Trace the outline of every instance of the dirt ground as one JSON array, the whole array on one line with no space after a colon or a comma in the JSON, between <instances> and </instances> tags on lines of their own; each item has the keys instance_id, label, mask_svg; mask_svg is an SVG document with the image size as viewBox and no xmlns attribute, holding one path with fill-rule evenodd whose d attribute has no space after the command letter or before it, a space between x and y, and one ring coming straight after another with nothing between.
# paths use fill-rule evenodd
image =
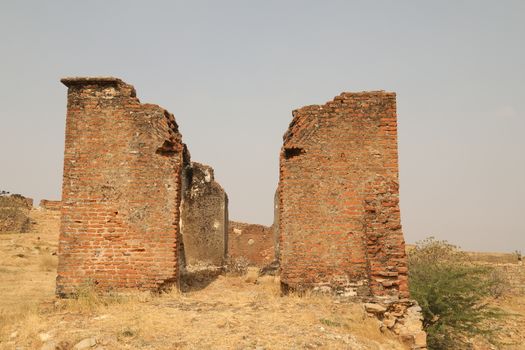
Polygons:
<instances>
[{"instance_id":1,"label":"dirt ground","mask_svg":"<svg viewBox=\"0 0 525 350\"><path fill-rule=\"evenodd\" d=\"M313 295L280 297L279 278L271 276L260 277L256 283L248 282L246 276L221 276L187 287L185 293L173 292L161 295L146 293L99 296L87 287L78 300L57 300L54 295L54 288L57 260L58 216L48 211L34 210L31 215L36 224L30 234L0 234L0 349L70 349L81 340L92 341L94 349L358 349L405 349L396 338L379 332L377 320L367 317L361 306L328 297Z\"/></svg>"},{"instance_id":2,"label":"dirt ground","mask_svg":"<svg viewBox=\"0 0 525 350\"><path fill-rule=\"evenodd\" d=\"M56 300L54 293L57 259L56 255L58 240L59 216L56 211L34 210L30 213L34 224L31 234L0 234L0 349L62 349L71 349L80 342L92 344L91 349L332 349L406 349L393 335L380 333L377 320L367 317L362 306L326 296L308 295L300 297L295 295L281 296L278 277L267 276L258 278L257 283L245 276L220 276L187 286L180 292L157 295L145 292L139 293L99 296L88 287L80 292L79 298L74 300ZM493 302L515 316L504 320L500 338L508 345L501 345L499 349L514 350L525 349L525 318L518 315L525 315L525 296L508 295ZM475 349L496 349L481 342L476 342Z\"/></svg>"}]
</instances>

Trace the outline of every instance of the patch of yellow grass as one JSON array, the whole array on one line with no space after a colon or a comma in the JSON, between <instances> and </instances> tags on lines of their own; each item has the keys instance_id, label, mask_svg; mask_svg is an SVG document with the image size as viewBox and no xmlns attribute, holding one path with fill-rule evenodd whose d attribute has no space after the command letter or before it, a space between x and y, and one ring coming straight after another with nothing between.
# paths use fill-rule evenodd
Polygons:
<instances>
[{"instance_id":1,"label":"patch of yellow grass","mask_svg":"<svg viewBox=\"0 0 525 350\"><path fill-rule=\"evenodd\" d=\"M75 299L55 299L56 256L51 255L57 248L58 232L41 226L42 232L19 235L0 235L0 242L0 339L0 349L12 349L19 347L27 349L41 349L45 339L72 346L84 338L93 337L106 349L253 349L259 346L268 349L338 349L353 348L372 349L404 349L396 339L382 335L372 319L365 318L359 306L337 302L331 297L308 292L303 295L281 295L279 277L257 275L254 281L243 276L218 276L182 294L176 289L159 294L145 292L113 293L98 293L93 284L87 283L76 291Z\"/></svg>"}]
</instances>

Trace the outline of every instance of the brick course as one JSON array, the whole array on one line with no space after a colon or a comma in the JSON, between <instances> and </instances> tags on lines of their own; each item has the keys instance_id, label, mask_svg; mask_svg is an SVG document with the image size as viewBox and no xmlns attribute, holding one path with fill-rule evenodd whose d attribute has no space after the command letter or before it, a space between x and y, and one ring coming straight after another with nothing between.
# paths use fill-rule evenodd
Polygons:
<instances>
[{"instance_id":1,"label":"brick course","mask_svg":"<svg viewBox=\"0 0 525 350\"><path fill-rule=\"evenodd\" d=\"M324 105L312 105L294 111L292 121L285 135L280 157L280 178L278 194L280 245L281 279L284 289L300 289L319 286L325 286L361 295L391 295L408 296L407 279L407 266L399 210L396 98L394 93L377 92L343 93Z\"/></svg>"},{"instance_id":2,"label":"brick course","mask_svg":"<svg viewBox=\"0 0 525 350\"><path fill-rule=\"evenodd\" d=\"M93 283L103 289L124 288L154 289L177 281L179 268L177 255L179 229L183 144L173 115L156 105L139 103L133 87L116 78L67 78L61 80L68 88L68 94L62 199L62 208L57 285L57 294L67 295L86 282Z\"/></svg>"}]
</instances>

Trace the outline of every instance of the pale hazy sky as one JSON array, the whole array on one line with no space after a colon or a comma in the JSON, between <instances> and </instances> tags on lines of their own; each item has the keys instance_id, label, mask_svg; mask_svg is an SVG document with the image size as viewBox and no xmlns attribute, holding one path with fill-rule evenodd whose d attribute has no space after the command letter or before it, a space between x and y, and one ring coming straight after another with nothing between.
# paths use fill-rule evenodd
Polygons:
<instances>
[{"instance_id":1,"label":"pale hazy sky","mask_svg":"<svg viewBox=\"0 0 525 350\"><path fill-rule=\"evenodd\" d=\"M63 76L112 75L134 85L141 102L156 103L174 113L193 160L214 166L216 177L230 195L230 219L266 224L273 221L273 197L278 178L278 158L283 134L292 118L291 111L304 105L324 103L343 91L382 90L397 91L402 222L408 243L433 235L472 250L504 251L525 250L525 1L284 1L92 1L0 1L0 188L36 198L60 199L67 89L58 81Z\"/></svg>"}]
</instances>

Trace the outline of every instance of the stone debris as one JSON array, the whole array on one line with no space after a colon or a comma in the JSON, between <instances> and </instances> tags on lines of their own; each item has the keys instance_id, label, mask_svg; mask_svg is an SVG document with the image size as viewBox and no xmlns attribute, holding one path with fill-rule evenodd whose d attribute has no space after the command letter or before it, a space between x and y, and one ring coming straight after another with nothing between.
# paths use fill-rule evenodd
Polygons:
<instances>
[{"instance_id":1,"label":"stone debris","mask_svg":"<svg viewBox=\"0 0 525 350\"><path fill-rule=\"evenodd\" d=\"M414 300L406 299L386 299L378 300L374 303L369 302L364 304L364 307L369 316L376 317L381 321L380 328L383 332L389 330L398 335L403 342L411 349L416 350L426 349L426 334L423 329L421 307Z\"/></svg>"},{"instance_id":2,"label":"stone debris","mask_svg":"<svg viewBox=\"0 0 525 350\"><path fill-rule=\"evenodd\" d=\"M386 312L387 308L379 304L371 303L365 303L364 306L366 311L373 314L378 315L382 315Z\"/></svg>"},{"instance_id":3,"label":"stone debris","mask_svg":"<svg viewBox=\"0 0 525 350\"><path fill-rule=\"evenodd\" d=\"M97 343L96 338L92 337L88 338L86 338L74 345L73 350L85 350L93 347L97 345Z\"/></svg>"}]
</instances>

